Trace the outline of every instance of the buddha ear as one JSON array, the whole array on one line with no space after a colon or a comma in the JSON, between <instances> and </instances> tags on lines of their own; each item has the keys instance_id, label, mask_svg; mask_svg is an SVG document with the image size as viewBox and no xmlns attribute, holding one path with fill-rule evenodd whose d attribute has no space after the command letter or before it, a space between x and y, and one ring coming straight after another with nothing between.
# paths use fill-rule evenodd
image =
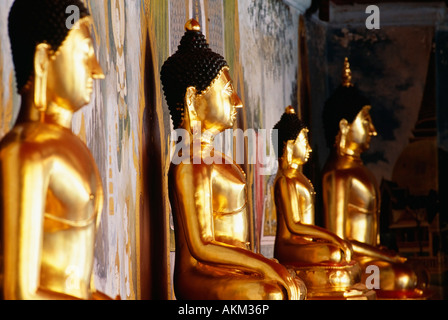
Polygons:
<instances>
[{"instance_id":1,"label":"buddha ear","mask_svg":"<svg viewBox=\"0 0 448 320\"><path fill-rule=\"evenodd\" d=\"M339 124L339 128L342 134L346 134L348 132L349 126L348 121L344 118L340 120Z\"/></svg>"},{"instance_id":2,"label":"buddha ear","mask_svg":"<svg viewBox=\"0 0 448 320\"><path fill-rule=\"evenodd\" d=\"M294 140L287 140L284 147L284 156L286 156L286 160L288 164L291 164L292 160L292 151L294 147Z\"/></svg>"},{"instance_id":3,"label":"buddha ear","mask_svg":"<svg viewBox=\"0 0 448 320\"><path fill-rule=\"evenodd\" d=\"M191 115L195 117L197 114L195 107L195 100L197 91L195 87L191 86L186 89L185 100L185 106L187 110L186 110L190 116L190 119L192 119Z\"/></svg>"},{"instance_id":4,"label":"buddha ear","mask_svg":"<svg viewBox=\"0 0 448 320\"><path fill-rule=\"evenodd\" d=\"M349 125L347 120L343 118L343 119L340 120L339 124L340 134L338 134L339 138L339 148L341 149L345 149L346 145L347 135L349 129ZM337 141L337 138L336 139Z\"/></svg>"},{"instance_id":5,"label":"buddha ear","mask_svg":"<svg viewBox=\"0 0 448 320\"><path fill-rule=\"evenodd\" d=\"M47 103L47 80L48 76L49 56L49 50L50 48L48 44L42 43L37 45L34 58L34 83L35 87L34 94L34 99L35 107L41 112L45 111Z\"/></svg>"}]
</instances>

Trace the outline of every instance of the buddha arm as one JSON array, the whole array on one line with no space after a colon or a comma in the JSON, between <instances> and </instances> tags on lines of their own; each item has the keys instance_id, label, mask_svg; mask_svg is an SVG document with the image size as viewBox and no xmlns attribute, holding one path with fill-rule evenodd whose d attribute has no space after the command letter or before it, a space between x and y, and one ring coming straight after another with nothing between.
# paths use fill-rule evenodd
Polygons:
<instances>
[{"instance_id":1,"label":"buddha arm","mask_svg":"<svg viewBox=\"0 0 448 320\"><path fill-rule=\"evenodd\" d=\"M287 228L293 234L302 237L310 237L314 239L324 240L336 245L344 252L346 261L351 261L352 250L350 244L331 232L323 228L313 225L302 223L300 216L300 210L304 210L311 204L304 200L298 199L301 197L306 199L307 197L303 195L299 195L296 191L294 185L290 184L286 178L282 175L277 181L275 185L275 191L276 195L275 200L279 213L283 215Z\"/></svg>"},{"instance_id":2,"label":"buddha arm","mask_svg":"<svg viewBox=\"0 0 448 320\"><path fill-rule=\"evenodd\" d=\"M24 155L24 147L14 145L1 151L1 171L2 187L3 232L4 254L4 298L9 299L74 299L72 297L39 289L41 250L43 235L43 221L45 206L45 192L46 186L44 166L37 151Z\"/></svg>"},{"instance_id":3,"label":"buddha arm","mask_svg":"<svg viewBox=\"0 0 448 320\"><path fill-rule=\"evenodd\" d=\"M373 259L377 259L386 261L394 263L404 263L407 259L401 256L397 253L393 251L383 249L366 244L355 240L351 240L351 244L356 255L367 256Z\"/></svg>"},{"instance_id":4,"label":"buddha arm","mask_svg":"<svg viewBox=\"0 0 448 320\"><path fill-rule=\"evenodd\" d=\"M341 238L346 239L346 228L347 198L347 180L333 171L324 175L323 184L323 197L326 229L327 229L334 233Z\"/></svg>"},{"instance_id":5,"label":"buddha arm","mask_svg":"<svg viewBox=\"0 0 448 320\"><path fill-rule=\"evenodd\" d=\"M172 205L176 207L174 211L179 215L178 217L182 222L185 238L190 254L197 260L206 264L225 266L258 273L265 278L276 282L283 286L287 290L290 297L294 295L294 291L295 285L291 276L285 267L252 251L218 242L214 240L213 231L213 213L211 193L211 166L203 165L182 164L176 167L172 167L170 174L170 184L174 193L173 199L176 199Z\"/></svg>"}]
</instances>

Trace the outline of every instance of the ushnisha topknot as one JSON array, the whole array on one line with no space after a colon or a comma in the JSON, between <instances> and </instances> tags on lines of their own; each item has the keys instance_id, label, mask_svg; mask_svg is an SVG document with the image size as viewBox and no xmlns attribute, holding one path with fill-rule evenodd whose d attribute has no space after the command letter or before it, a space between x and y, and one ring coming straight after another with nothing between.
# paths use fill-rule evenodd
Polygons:
<instances>
[{"instance_id":1,"label":"ushnisha topknot","mask_svg":"<svg viewBox=\"0 0 448 320\"><path fill-rule=\"evenodd\" d=\"M276 124L273 129L277 130L278 136L278 146L275 142L275 139L273 139L273 144L274 150L278 159L282 158L284 153L285 148L287 141L292 140L296 140L302 129L305 129L306 127L305 123L299 118L292 106L288 106L285 110L280 119Z\"/></svg>"},{"instance_id":2,"label":"ushnisha topknot","mask_svg":"<svg viewBox=\"0 0 448 320\"><path fill-rule=\"evenodd\" d=\"M74 5L79 8L79 20L90 15L87 9L81 0L15 0L9 12L8 25L8 29L11 46L13 61L16 74L17 88L20 93L34 74L34 58L36 46L41 43L45 43L49 45L52 51L56 52L67 36L70 30L66 25L67 20L72 13L69 9L67 14L67 7Z\"/></svg>"},{"instance_id":3,"label":"ushnisha topknot","mask_svg":"<svg viewBox=\"0 0 448 320\"><path fill-rule=\"evenodd\" d=\"M335 139L339 131L339 123L341 119L346 119L350 124L354 120L356 116L362 109L365 105L370 105L370 101L364 96L361 93L355 85L351 81L351 71L349 67L348 58L345 58L341 84L337 88L325 103L323 110L322 117L325 137L328 148L332 148L335 142Z\"/></svg>"},{"instance_id":4,"label":"ushnisha topknot","mask_svg":"<svg viewBox=\"0 0 448 320\"><path fill-rule=\"evenodd\" d=\"M166 60L161 69L161 80L165 96L170 112L174 129L179 128L182 124L184 116L184 100L187 88L191 86L195 87L198 93L205 91L219 74L223 67L229 66L221 55L212 51L200 29L199 23L195 20L191 18L185 25L186 30L175 53Z\"/></svg>"}]
</instances>

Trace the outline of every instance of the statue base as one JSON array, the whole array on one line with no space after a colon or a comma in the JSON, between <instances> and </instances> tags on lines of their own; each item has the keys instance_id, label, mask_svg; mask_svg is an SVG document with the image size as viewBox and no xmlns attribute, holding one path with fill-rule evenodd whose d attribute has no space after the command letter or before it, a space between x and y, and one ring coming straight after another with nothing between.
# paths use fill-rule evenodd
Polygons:
<instances>
[{"instance_id":1,"label":"statue base","mask_svg":"<svg viewBox=\"0 0 448 320\"><path fill-rule=\"evenodd\" d=\"M433 293L429 290L422 290L417 289L413 290L376 290L378 300L428 300L432 297Z\"/></svg>"},{"instance_id":2,"label":"statue base","mask_svg":"<svg viewBox=\"0 0 448 320\"><path fill-rule=\"evenodd\" d=\"M429 282L430 276L428 271L423 266L407 263L409 262L397 263L393 263L381 260L377 260L367 257L359 258L355 257L363 271L370 266L376 266L379 274L379 279L378 288L375 289L377 298L383 300L426 300L431 298L432 292L429 287ZM367 283L369 275L367 272L362 272L361 283Z\"/></svg>"},{"instance_id":3,"label":"statue base","mask_svg":"<svg viewBox=\"0 0 448 320\"><path fill-rule=\"evenodd\" d=\"M345 264L322 263L317 265L297 264L298 263L288 264L284 264L290 269L294 271L304 282L307 288L307 300L376 300L376 292L367 288L361 281L361 266L355 261L352 262Z\"/></svg>"}]
</instances>

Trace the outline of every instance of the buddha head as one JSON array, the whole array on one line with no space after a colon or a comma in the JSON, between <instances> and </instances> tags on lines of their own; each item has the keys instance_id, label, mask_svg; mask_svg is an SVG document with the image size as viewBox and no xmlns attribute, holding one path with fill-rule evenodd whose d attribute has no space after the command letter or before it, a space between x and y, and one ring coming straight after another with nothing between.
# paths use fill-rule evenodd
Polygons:
<instances>
[{"instance_id":1,"label":"buddha head","mask_svg":"<svg viewBox=\"0 0 448 320\"><path fill-rule=\"evenodd\" d=\"M80 0L16 0L10 9L8 24L13 60L16 73L17 89L21 95L34 94L34 106L44 112L47 104L54 103L66 109L74 111L89 103L93 87L93 79L104 78L103 73L95 55L90 30L92 22L88 11ZM71 15L65 11L71 6L76 6L79 10L79 20L69 29L67 21Z\"/></svg>"},{"instance_id":2,"label":"buddha head","mask_svg":"<svg viewBox=\"0 0 448 320\"><path fill-rule=\"evenodd\" d=\"M376 136L377 134L370 115L371 106L369 100L363 96L351 81L351 75L350 66L346 57L345 59L343 71L342 83L325 103L323 111L323 121L326 141L329 148L337 147L342 153L355 154L359 154L366 150L370 147L371 136Z\"/></svg>"},{"instance_id":3,"label":"buddha head","mask_svg":"<svg viewBox=\"0 0 448 320\"><path fill-rule=\"evenodd\" d=\"M165 96L170 112L174 129L188 126L193 121L200 122L202 130L210 130L221 131L233 126L236 116L236 109L242 106L241 101L233 87L227 63L221 55L212 51L207 43L198 23L193 19L188 21L185 27L186 30L175 53L167 59L161 69L161 79Z\"/></svg>"},{"instance_id":4,"label":"buddha head","mask_svg":"<svg viewBox=\"0 0 448 320\"><path fill-rule=\"evenodd\" d=\"M306 163L312 150L309 144L308 135L308 130L303 121L299 118L292 106L288 106L278 122L273 129L277 130L278 138L278 146L274 145L274 148L279 161L286 161L290 167L297 167Z\"/></svg>"}]
</instances>

